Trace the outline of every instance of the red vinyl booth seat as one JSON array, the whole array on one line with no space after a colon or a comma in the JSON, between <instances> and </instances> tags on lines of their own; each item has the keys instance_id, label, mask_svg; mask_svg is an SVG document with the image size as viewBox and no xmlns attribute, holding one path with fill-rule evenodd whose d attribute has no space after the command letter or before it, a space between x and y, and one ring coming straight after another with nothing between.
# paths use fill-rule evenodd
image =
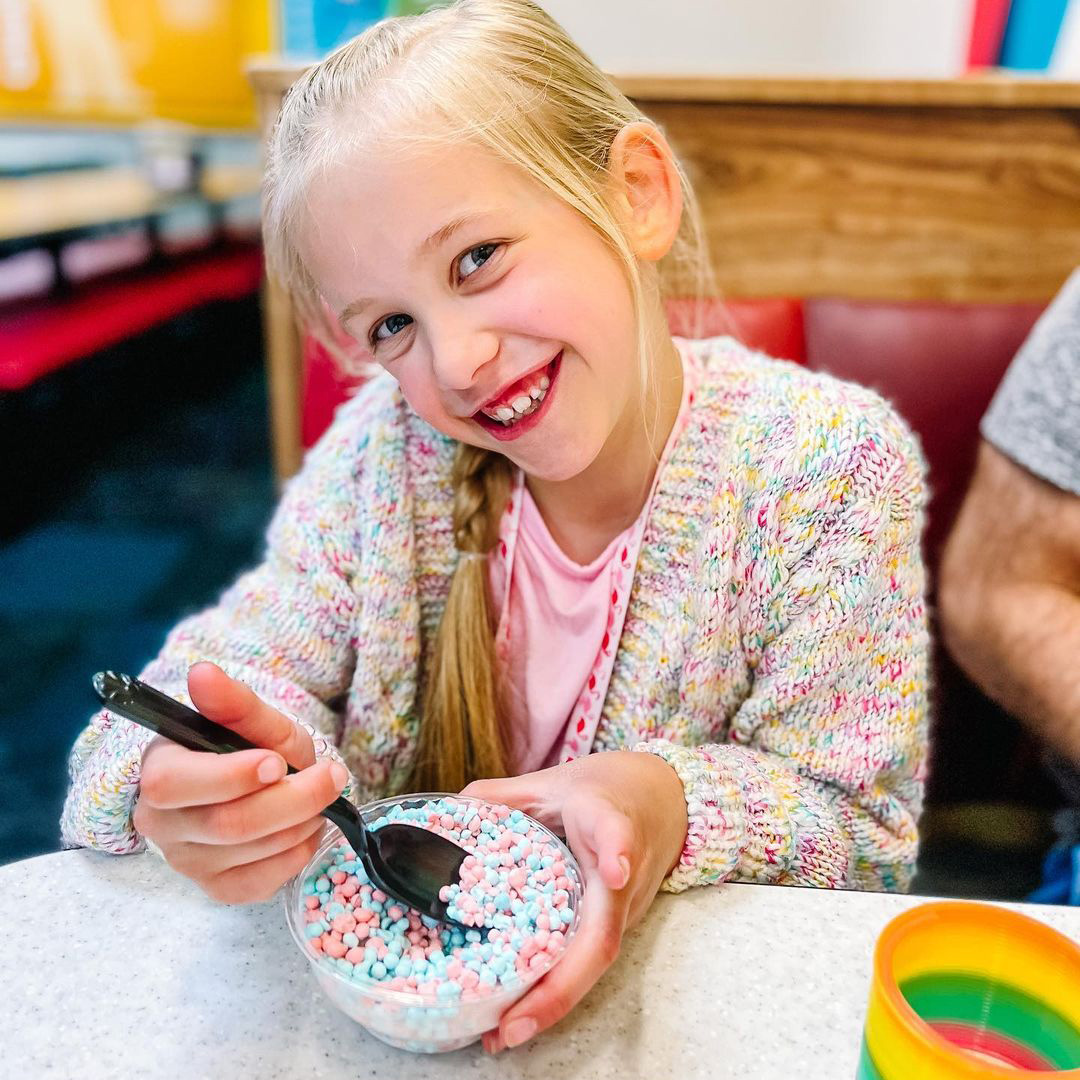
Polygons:
<instances>
[{"instance_id":1,"label":"red vinyl booth seat","mask_svg":"<svg viewBox=\"0 0 1080 1080\"><path fill-rule=\"evenodd\" d=\"M20 390L58 368L129 338L183 312L217 300L242 298L258 291L263 263L260 244L237 242L157 267L143 267L74 289L70 294L50 295L37 301L21 301L0 313L0 392Z\"/></svg>"},{"instance_id":2,"label":"red vinyl booth seat","mask_svg":"<svg viewBox=\"0 0 1080 1080\"><path fill-rule=\"evenodd\" d=\"M978 440L978 425L1007 366L1042 310L1041 304L881 303L828 298L771 299L714 301L705 313L703 335L731 334L756 349L875 388L894 405L920 437L929 466L929 504L924 549L931 578L930 603L941 549L969 482ZM953 803L987 799L1040 802L1035 743L969 683L935 642L932 692L934 731L928 800ZM310 447L330 421L334 410L358 381L342 378L325 350L311 339L305 344L302 423L303 444ZM671 301L668 318L674 334L689 333L692 314L689 302Z\"/></svg>"}]
</instances>

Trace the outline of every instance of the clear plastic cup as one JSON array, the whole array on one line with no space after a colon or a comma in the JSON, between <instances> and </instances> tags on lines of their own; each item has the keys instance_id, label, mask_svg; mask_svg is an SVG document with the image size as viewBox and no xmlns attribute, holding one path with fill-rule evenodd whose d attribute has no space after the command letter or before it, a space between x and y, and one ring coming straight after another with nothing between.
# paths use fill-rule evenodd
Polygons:
<instances>
[{"instance_id":1,"label":"clear plastic cup","mask_svg":"<svg viewBox=\"0 0 1080 1080\"><path fill-rule=\"evenodd\" d=\"M287 885L284 893L288 924L296 944L311 965L317 984L335 1006L386 1044L414 1052L433 1053L452 1051L476 1041L484 1032L494 1029L503 1013L562 958L561 951L548 966L529 971L526 976L498 986L490 995L451 1000L429 999L408 991L394 990L367 978L356 978L342 971L332 958L314 953L305 937L303 883L322 863L331 861L331 852L344 842L339 830L334 828L304 870ZM573 920L564 930L567 946L576 933L580 919L583 885L580 869L570 850L556 835L531 817L528 822L556 845L566 866ZM448 798L478 808L488 805L476 799L442 793L422 793L375 801L360 808L365 821L370 824L396 805L409 809L435 799Z\"/></svg>"}]
</instances>

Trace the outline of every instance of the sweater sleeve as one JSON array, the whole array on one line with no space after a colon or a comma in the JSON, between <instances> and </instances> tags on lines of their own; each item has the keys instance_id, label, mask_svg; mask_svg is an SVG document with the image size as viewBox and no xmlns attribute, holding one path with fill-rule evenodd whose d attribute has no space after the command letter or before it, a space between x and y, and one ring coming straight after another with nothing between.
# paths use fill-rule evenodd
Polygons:
<instances>
[{"instance_id":1,"label":"sweater sleeve","mask_svg":"<svg viewBox=\"0 0 1080 1080\"><path fill-rule=\"evenodd\" d=\"M889 408L879 401L877 415L862 423L842 464L803 481L789 476L783 493L763 489L749 507L750 531L765 525L744 578L760 582L742 637L753 675L752 690L732 718L729 743L687 747L656 739L635 747L659 755L675 769L685 788L689 827L682 859L664 886L670 891L726 880L884 890L906 890L914 869L927 747L927 630L920 542L924 494L922 458L914 439ZM790 561L773 556L791 546L799 553Z\"/></svg>"},{"instance_id":2,"label":"sweater sleeve","mask_svg":"<svg viewBox=\"0 0 1080 1080\"><path fill-rule=\"evenodd\" d=\"M338 420L306 459L302 470L287 486L268 531L264 562L240 577L211 608L182 620L169 634L160 653L140 674L141 679L189 705L186 682L188 668L198 660L211 660L310 731L317 755L342 760L336 749L340 721L330 703L348 689L356 657L352 626L354 609L360 601L350 583L355 573L355 478L361 463L368 409L364 400L355 400L338 412ZM60 821L63 847L88 847L119 854L142 851L145 843L131 823L138 792L142 755L154 733L104 710L97 713L76 740L69 758L70 783ZM356 787L351 777L344 794Z\"/></svg>"}]
</instances>

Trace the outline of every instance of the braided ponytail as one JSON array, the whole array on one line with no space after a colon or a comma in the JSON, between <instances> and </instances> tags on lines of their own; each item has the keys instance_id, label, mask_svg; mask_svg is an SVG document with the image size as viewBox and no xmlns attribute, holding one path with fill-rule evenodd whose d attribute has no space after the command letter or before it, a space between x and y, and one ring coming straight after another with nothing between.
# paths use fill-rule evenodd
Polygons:
<instances>
[{"instance_id":1,"label":"braided ponytail","mask_svg":"<svg viewBox=\"0 0 1080 1080\"><path fill-rule=\"evenodd\" d=\"M411 785L415 791L457 791L473 779L504 776L508 770L508 747L499 716L499 681L494 653L494 628L488 587L486 555L497 542L499 522L511 490L511 469L506 457L462 443L458 448L452 473L454 489L453 525L456 548L462 553L455 571L437 637L424 699L418 749Z\"/></svg>"}]
</instances>

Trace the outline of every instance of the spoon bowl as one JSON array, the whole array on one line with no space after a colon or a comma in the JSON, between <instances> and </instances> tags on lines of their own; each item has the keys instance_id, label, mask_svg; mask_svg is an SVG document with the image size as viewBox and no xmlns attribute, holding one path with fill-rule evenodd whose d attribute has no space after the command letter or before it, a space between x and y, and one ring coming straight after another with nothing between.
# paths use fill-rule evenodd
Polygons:
<instances>
[{"instance_id":1,"label":"spoon bowl","mask_svg":"<svg viewBox=\"0 0 1080 1080\"><path fill-rule=\"evenodd\" d=\"M468 852L443 836L417 826L389 823L376 830L370 830L354 804L340 796L320 812L338 827L358 858L373 885L397 901L440 921L449 922L446 905L438 895L444 886L458 882L461 864ZM105 708L192 750L225 753L258 748L248 740L132 676L107 671L94 674L91 684ZM290 765L287 772L293 774L299 771Z\"/></svg>"}]
</instances>

